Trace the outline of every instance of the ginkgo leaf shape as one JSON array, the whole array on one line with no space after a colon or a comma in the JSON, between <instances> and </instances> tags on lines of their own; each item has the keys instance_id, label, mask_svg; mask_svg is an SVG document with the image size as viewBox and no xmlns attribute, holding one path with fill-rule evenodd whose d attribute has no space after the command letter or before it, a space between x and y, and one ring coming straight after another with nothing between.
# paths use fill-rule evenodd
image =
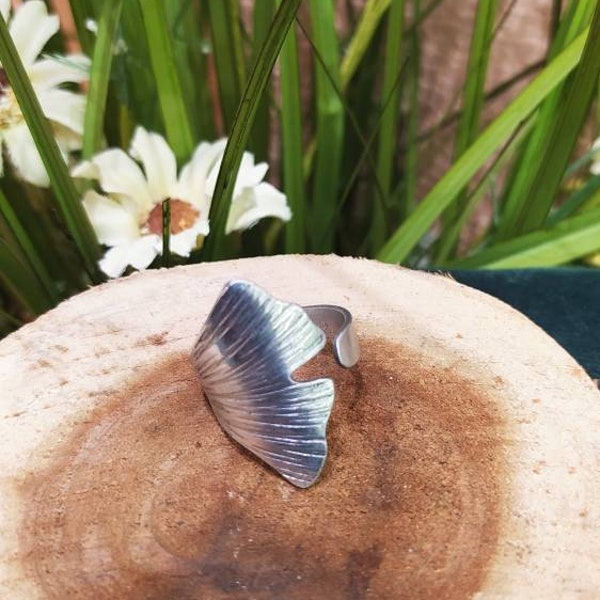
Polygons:
<instances>
[{"instance_id":1,"label":"ginkgo leaf shape","mask_svg":"<svg viewBox=\"0 0 600 600\"><path fill-rule=\"evenodd\" d=\"M273 468L294 485L305 488L313 484L319 476L327 456L326 428L334 400L334 383L328 378L299 382L292 379L292 373L318 353L326 344L326 336L300 306L277 300L256 285L242 281L228 283L211 312L193 351L193 359L204 391L222 427L230 436Z\"/></svg>"}]
</instances>

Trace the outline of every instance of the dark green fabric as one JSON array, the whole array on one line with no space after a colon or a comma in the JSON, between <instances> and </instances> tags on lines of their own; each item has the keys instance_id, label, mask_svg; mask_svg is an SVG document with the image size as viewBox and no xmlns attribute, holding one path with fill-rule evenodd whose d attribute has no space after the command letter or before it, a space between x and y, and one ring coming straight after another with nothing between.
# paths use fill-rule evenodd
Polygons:
<instances>
[{"instance_id":1,"label":"dark green fabric","mask_svg":"<svg viewBox=\"0 0 600 600\"><path fill-rule=\"evenodd\" d=\"M504 301L523 313L558 341L587 371L594 378L600 378L600 270L581 268L554 268L548 269L504 270L455 270L449 272L457 281L490 294Z\"/></svg>"}]
</instances>

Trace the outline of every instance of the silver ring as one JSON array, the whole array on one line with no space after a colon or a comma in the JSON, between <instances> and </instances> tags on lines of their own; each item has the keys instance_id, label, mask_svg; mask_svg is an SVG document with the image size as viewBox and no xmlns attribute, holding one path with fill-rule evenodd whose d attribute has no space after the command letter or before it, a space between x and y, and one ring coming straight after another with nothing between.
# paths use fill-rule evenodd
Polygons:
<instances>
[{"instance_id":1,"label":"silver ring","mask_svg":"<svg viewBox=\"0 0 600 600\"><path fill-rule=\"evenodd\" d=\"M326 426L334 403L334 382L328 378L300 382L292 378L293 373L322 350L326 343L326 335L322 328L333 333L333 352L340 365L350 369L359 359L359 350L350 312L341 307L333 305L300 306L275 299L254 283L234 280L226 285L212 310L194 347L192 357L206 396L221 426L231 437L274 469L297 487L308 488L318 479L327 458Z\"/></svg>"}]
</instances>

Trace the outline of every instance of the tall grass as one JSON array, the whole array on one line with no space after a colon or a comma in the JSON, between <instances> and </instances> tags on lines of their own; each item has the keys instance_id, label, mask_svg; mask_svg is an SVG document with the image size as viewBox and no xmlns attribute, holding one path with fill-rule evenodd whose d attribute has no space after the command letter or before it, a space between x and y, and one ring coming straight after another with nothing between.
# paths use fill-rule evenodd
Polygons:
<instances>
[{"instance_id":1,"label":"tall grass","mask_svg":"<svg viewBox=\"0 0 600 600\"><path fill-rule=\"evenodd\" d=\"M448 117L456 121L452 163L429 190L419 178L427 161L426 144L436 144L437 129L425 132L422 122L422 87L423 33L436 9L447 0L366 0L360 6L331 0L257 0L249 9L235 0L102 0L97 2L74 0L70 3L80 48L92 58L81 154L71 159L88 158L106 147L127 148L136 125L165 135L181 166L188 161L200 140L228 139L210 210L211 233L189 260L196 261L275 252L309 252L363 255L410 266L494 268L561 265L576 262L600 250L599 178L586 174L593 155L581 150L582 132L595 129L600 68L600 0L573 0L555 11L547 58L526 85L489 124L484 121L487 102L496 92L488 87L490 57L505 17L497 0L480 1L464 34L470 48L465 76L453 86L461 91L458 111ZM0 21L0 60L49 174L49 191L22 182L7 162L0 186L0 330L5 333L87 286L102 281L96 264L102 252L80 200L87 184L73 181L4 23ZM238 166L246 149L271 164L270 177L286 195L294 216L288 223L264 222L242 234L224 235ZM485 197L496 209L477 237L465 235L472 214L483 216L478 207ZM163 236L169 237L170 203L163 202ZM154 265L169 264L167 251ZM90 31L89 20L97 22L97 33Z\"/></svg>"}]
</instances>

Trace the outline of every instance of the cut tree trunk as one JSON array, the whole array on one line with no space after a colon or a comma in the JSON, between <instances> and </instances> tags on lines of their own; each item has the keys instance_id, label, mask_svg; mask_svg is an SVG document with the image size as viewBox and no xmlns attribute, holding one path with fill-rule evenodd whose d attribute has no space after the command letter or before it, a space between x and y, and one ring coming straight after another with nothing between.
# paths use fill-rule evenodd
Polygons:
<instances>
[{"instance_id":1,"label":"cut tree trunk","mask_svg":"<svg viewBox=\"0 0 600 600\"><path fill-rule=\"evenodd\" d=\"M148 272L94 288L74 298L0 342L0 597L14 600L58 598L206 599L517 598L600 598L600 393L576 362L546 334L510 307L447 278L351 258L291 256L240 260ZM336 401L328 429L330 456L319 482L308 490L294 488L226 436L212 415L189 359L192 345L224 283L235 278L249 279L279 298L303 304L330 303L346 306L353 314L363 356L349 371L336 366L327 349L302 369L302 377L332 376L336 385Z\"/></svg>"}]
</instances>

